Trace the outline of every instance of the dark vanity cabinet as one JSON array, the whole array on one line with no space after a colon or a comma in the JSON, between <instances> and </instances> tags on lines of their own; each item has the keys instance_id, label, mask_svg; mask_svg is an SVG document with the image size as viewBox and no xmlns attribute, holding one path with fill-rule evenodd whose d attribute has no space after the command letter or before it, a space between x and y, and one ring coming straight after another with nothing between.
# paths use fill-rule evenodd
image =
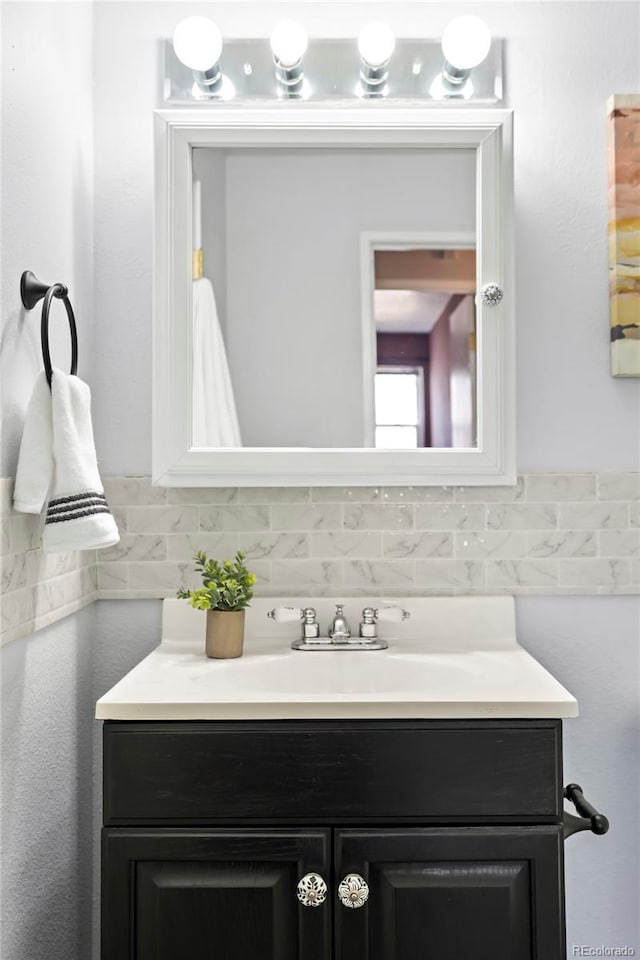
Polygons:
<instances>
[{"instance_id":1,"label":"dark vanity cabinet","mask_svg":"<svg viewBox=\"0 0 640 960\"><path fill-rule=\"evenodd\" d=\"M299 957L321 960L330 956L330 910L302 910L296 896L299 869L310 864L326 874L329 867L329 831L238 829L145 829L117 829L105 831L103 851L103 958L135 958L139 960L276 960L292 960Z\"/></svg>"},{"instance_id":2,"label":"dark vanity cabinet","mask_svg":"<svg viewBox=\"0 0 640 960\"><path fill-rule=\"evenodd\" d=\"M106 722L104 729L104 822L102 854L102 960L394 960L562 960L564 956L561 722L557 721L404 721Z\"/></svg>"}]
</instances>

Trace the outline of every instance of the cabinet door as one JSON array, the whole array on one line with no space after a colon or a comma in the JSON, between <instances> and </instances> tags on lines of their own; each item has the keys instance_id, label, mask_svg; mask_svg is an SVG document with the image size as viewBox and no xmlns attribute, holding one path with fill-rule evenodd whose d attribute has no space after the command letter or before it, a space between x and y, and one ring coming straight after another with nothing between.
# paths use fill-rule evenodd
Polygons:
<instances>
[{"instance_id":1,"label":"cabinet door","mask_svg":"<svg viewBox=\"0 0 640 960\"><path fill-rule=\"evenodd\" d=\"M330 831L227 830L223 831L107 829L103 831L102 928L102 960L212 960L213 956L226 960L327 960L330 956L331 905L329 899L317 907L303 907L297 897L297 883L307 872L317 872L329 883Z\"/></svg>"},{"instance_id":2,"label":"cabinet door","mask_svg":"<svg viewBox=\"0 0 640 960\"><path fill-rule=\"evenodd\" d=\"M477 828L336 832L336 884L348 873L359 873L370 887L367 903L355 909L336 904L336 960L552 960L565 958L562 882L562 839L558 827Z\"/></svg>"}]
</instances>

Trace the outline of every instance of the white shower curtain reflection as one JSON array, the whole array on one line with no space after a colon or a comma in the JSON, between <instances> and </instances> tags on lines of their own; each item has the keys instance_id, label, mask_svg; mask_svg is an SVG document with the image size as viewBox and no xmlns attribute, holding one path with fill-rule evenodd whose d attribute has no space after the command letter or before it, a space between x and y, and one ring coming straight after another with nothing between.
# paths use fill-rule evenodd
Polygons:
<instances>
[{"instance_id":1,"label":"white shower curtain reflection","mask_svg":"<svg viewBox=\"0 0 640 960\"><path fill-rule=\"evenodd\" d=\"M219 447L238 447L242 445L238 420L226 351L218 316L213 287L208 279L202 278L193 281L193 429L192 442L194 447L214 448Z\"/></svg>"}]
</instances>

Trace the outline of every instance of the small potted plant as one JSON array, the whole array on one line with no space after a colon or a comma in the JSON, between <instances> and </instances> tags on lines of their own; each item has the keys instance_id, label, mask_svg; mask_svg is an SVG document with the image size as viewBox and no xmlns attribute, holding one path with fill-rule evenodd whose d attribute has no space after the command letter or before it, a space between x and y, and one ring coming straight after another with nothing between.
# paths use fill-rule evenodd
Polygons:
<instances>
[{"instance_id":1,"label":"small potted plant","mask_svg":"<svg viewBox=\"0 0 640 960\"><path fill-rule=\"evenodd\" d=\"M208 657L221 659L241 657L243 649L245 610L253 596L253 586L258 578L246 568L243 554L238 551L234 560L228 559L221 562L210 558L201 550L194 555L195 570L202 576L203 586L196 590L180 588L177 593L178 598L185 599L193 608L205 611L207 615L206 632L206 653Z\"/></svg>"}]
</instances>

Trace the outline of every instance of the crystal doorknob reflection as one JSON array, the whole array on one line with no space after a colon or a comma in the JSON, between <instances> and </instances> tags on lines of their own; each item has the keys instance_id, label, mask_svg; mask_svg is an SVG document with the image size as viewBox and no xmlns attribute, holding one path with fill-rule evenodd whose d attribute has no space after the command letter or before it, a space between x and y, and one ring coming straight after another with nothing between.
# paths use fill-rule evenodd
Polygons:
<instances>
[{"instance_id":1,"label":"crystal doorknob reflection","mask_svg":"<svg viewBox=\"0 0 640 960\"><path fill-rule=\"evenodd\" d=\"M341 902L344 906L353 909L361 908L367 901L369 897L369 888L367 883L361 875L353 873L345 876L338 886L338 895Z\"/></svg>"},{"instance_id":2,"label":"crystal doorknob reflection","mask_svg":"<svg viewBox=\"0 0 640 960\"><path fill-rule=\"evenodd\" d=\"M491 282L484 285L480 291L480 298L483 303L492 306L499 304L503 298L504 293L502 288L496 283Z\"/></svg>"}]
</instances>

